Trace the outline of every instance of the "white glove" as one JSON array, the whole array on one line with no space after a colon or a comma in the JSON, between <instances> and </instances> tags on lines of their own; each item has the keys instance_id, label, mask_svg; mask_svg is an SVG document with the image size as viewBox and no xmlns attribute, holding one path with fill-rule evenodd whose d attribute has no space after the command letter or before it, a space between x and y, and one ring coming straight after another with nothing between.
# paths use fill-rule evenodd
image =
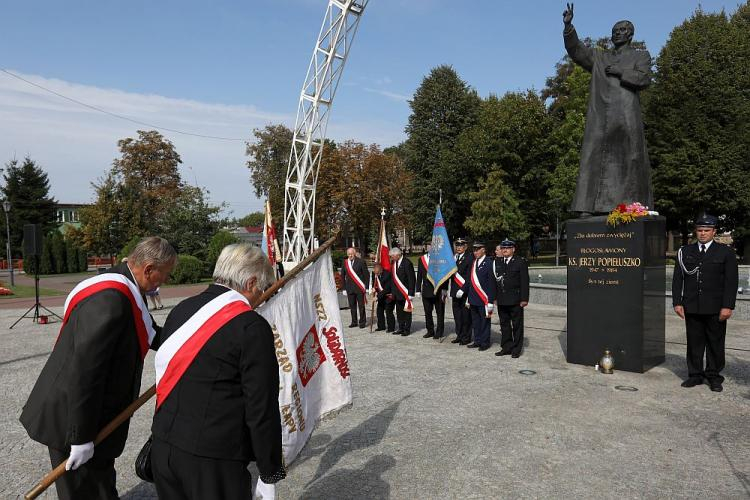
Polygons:
<instances>
[{"instance_id":1,"label":"white glove","mask_svg":"<svg viewBox=\"0 0 750 500\"><path fill-rule=\"evenodd\" d=\"M94 442L89 442L81 445L71 445L70 455L66 463L65 470L75 470L92 458L94 454Z\"/></svg>"},{"instance_id":2,"label":"white glove","mask_svg":"<svg viewBox=\"0 0 750 500\"><path fill-rule=\"evenodd\" d=\"M492 312L494 309L494 304L488 303L486 306L487 310L490 312Z\"/></svg>"},{"instance_id":3,"label":"white glove","mask_svg":"<svg viewBox=\"0 0 750 500\"><path fill-rule=\"evenodd\" d=\"M459 289L456 293L456 298L458 298L459 299L463 297L464 293L463 291Z\"/></svg>"},{"instance_id":4,"label":"white glove","mask_svg":"<svg viewBox=\"0 0 750 500\"><path fill-rule=\"evenodd\" d=\"M267 484L263 482L260 478L258 478L255 491L252 497L256 499L267 500L271 500L275 499L275 485L271 484Z\"/></svg>"},{"instance_id":5,"label":"white glove","mask_svg":"<svg viewBox=\"0 0 750 500\"><path fill-rule=\"evenodd\" d=\"M421 292L416 292L415 295L415 297L420 298L421 296Z\"/></svg>"},{"instance_id":6,"label":"white glove","mask_svg":"<svg viewBox=\"0 0 750 500\"><path fill-rule=\"evenodd\" d=\"M342 292L343 296L347 296L347 294L346 290L343 290Z\"/></svg>"}]
</instances>

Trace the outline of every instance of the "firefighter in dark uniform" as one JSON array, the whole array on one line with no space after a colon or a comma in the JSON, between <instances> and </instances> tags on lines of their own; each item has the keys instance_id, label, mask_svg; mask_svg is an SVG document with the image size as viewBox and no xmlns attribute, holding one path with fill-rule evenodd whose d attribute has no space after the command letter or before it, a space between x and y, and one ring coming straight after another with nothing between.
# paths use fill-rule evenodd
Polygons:
<instances>
[{"instance_id":1,"label":"firefighter in dark uniform","mask_svg":"<svg viewBox=\"0 0 750 500\"><path fill-rule=\"evenodd\" d=\"M455 326L456 338L450 341L455 344L466 345L470 343L471 339L471 312L466 306L467 297L465 293L462 289L464 283L468 282L472 263L474 257L466 252L467 246L466 239L459 238L454 242L456 250L455 256L457 271L455 275L451 277L449 291L452 301L452 307Z\"/></svg>"},{"instance_id":2,"label":"firefighter in dark uniform","mask_svg":"<svg viewBox=\"0 0 750 500\"><path fill-rule=\"evenodd\" d=\"M392 282L391 273L383 268L380 263L375 263L373 267L373 278L371 282L372 289L371 292L373 300L377 299L377 326L376 331L386 331L386 333L395 331L395 318L394 314L395 306L395 299L392 290Z\"/></svg>"},{"instance_id":3,"label":"firefighter in dark uniform","mask_svg":"<svg viewBox=\"0 0 750 500\"><path fill-rule=\"evenodd\" d=\"M447 294L447 281L443 283L436 290L433 283L428 276L429 266L429 257L430 245L427 245L427 252L419 259L416 282L416 297L421 297L425 314L426 328L427 332L422 337L439 339L443 338L444 328L445 301ZM433 319L433 309L437 317L437 327Z\"/></svg>"},{"instance_id":4,"label":"firefighter in dark uniform","mask_svg":"<svg viewBox=\"0 0 750 500\"><path fill-rule=\"evenodd\" d=\"M720 373L725 364L725 341L727 320L731 317L735 305L738 282L738 267L735 255L731 248L714 240L719 219L709 215L703 215L695 223L696 242L680 248L674 270L672 286L673 307L677 315L686 322L688 378L680 385L687 388L702 384L705 377L713 392L721 392L724 378ZM704 369L704 353L706 361Z\"/></svg>"},{"instance_id":5,"label":"firefighter in dark uniform","mask_svg":"<svg viewBox=\"0 0 750 500\"><path fill-rule=\"evenodd\" d=\"M492 270L492 260L486 256L486 251L484 243L474 241L473 246L474 260L470 269L469 278L463 288L467 296L467 306L471 312L474 341L466 347L471 348L476 348L480 351L484 351L490 348L491 342L491 317L493 313L496 294L496 285Z\"/></svg>"},{"instance_id":6,"label":"firefighter in dark uniform","mask_svg":"<svg viewBox=\"0 0 750 500\"><path fill-rule=\"evenodd\" d=\"M529 298L529 281L528 264L523 257L515 256L516 245L514 241L505 238L496 249L496 257L493 263L493 271L497 285L497 301L501 332L501 350L495 353L496 356L510 355L514 358L520 357L523 347L524 327L523 329L524 309L528 304Z\"/></svg>"}]
</instances>

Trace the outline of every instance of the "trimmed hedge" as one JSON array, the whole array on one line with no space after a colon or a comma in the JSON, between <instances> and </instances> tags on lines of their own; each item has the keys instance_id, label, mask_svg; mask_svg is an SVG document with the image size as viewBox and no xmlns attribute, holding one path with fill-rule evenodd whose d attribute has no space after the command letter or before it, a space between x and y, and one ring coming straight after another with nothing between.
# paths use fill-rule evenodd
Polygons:
<instances>
[{"instance_id":1,"label":"trimmed hedge","mask_svg":"<svg viewBox=\"0 0 750 500\"><path fill-rule=\"evenodd\" d=\"M171 275L170 281L175 284L198 283L200 281L203 270L203 264L201 260L191 255L180 254L178 257L178 261Z\"/></svg>"}]
</instances>

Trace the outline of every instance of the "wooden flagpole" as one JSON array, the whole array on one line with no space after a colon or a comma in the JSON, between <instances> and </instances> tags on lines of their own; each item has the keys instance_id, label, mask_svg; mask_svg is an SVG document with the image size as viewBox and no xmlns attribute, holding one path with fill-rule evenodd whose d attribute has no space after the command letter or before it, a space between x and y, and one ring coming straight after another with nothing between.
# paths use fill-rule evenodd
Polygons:
<instances>
[{"instance_id":1,"label":"wooden flagpole","mask_svg":"<svg viewBox=\"0 0 750 500\"><path fill-rule=\"evenodd\" d=\"M263 294L253 306L256 309L270 298L287 283L320 257L328 248L332 246L338 236L338 229L333 236L301 262L283 277L275 282ZM94 441L95 445L99 444L123 423L127 420L156 393L156 386L154 384L119 414L98 433ZM30 490L23 496L27 500L35 499L41 494L66 472L65 467L67 460L65 460L47 474Z\"/></svg>"}]
</instances>

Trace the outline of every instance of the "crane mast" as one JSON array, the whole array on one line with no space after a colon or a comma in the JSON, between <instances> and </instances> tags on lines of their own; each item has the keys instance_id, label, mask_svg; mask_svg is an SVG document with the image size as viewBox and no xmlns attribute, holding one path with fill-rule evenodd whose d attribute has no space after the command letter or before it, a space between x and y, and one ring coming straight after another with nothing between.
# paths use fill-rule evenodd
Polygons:
<instances>
[{"instance_id":1,"label":"crane mast","mask_svg":"<svg viewBox=\"0 0 750 500\"><path fill-rule=\"evenodd\" d=\"M300 96L285 186L285 202L283 240L283 260L285 264L297 264L312 252L314 244L315 191L328 120L335 93L363 12L369 0L329 0L327 9Z\"/></svg>"}]
</instances>

